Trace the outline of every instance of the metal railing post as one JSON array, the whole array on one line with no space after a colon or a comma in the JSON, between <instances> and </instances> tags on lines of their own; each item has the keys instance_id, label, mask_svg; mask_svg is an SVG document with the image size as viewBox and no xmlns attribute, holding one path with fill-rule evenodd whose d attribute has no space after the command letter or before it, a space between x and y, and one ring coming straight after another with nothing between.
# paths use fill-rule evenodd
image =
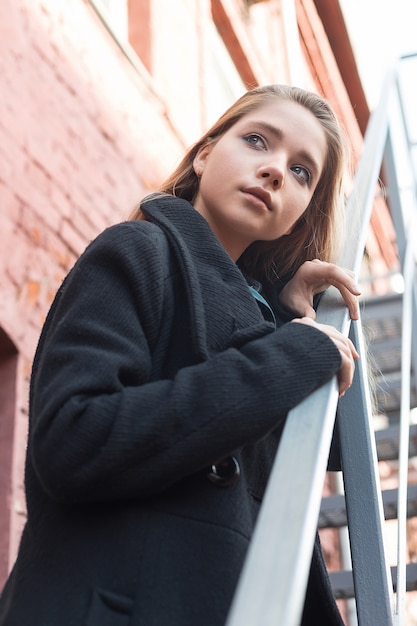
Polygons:
<instances>
[{"instance_id":1,"label":"metal railing post","mask_svg":"<svg viewBox=\"0 0 417 626\"><path fill-rule=\"evenodd\" d=\"M338 424L347 516L351 549L356 604L359 624L363 626L392 625L393 607L392 578L385 556L383 537L383 528L384 518L378 468L374 433L371 421L372 415L366 361L366 349L364 345L360 320L351 324L351 338L359 350L361 357L356 365L354 380L350 392L339 401L338 416Z\"/></svg>"}]
</instances>

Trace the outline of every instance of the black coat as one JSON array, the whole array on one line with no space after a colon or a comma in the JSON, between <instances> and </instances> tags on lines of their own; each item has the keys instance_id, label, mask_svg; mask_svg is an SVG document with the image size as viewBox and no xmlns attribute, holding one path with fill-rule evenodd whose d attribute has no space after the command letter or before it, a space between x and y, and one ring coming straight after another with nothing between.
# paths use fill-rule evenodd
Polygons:
<instances>
[{"instance_id":1,"label":"black coat","mask_svg":"<svg viewBox=\"0 0 417 626\"><path fill-rule=\"evenodd\" d=\"M88 247L62 285L47 317L34 362L31 382L29 440L25 475L28 517L16 563L0 601L0 626L222 626L225 622L287 412L335 374L340 365L340 356L330 338L310 326L287 323L277 330L265 320L242 275L216 239L205 220L187 202L166 197L146 204L147 221L129 222L109 228ZM304 624L339 624L319 551L315 550Z\"/></svg>"}]
</instances>

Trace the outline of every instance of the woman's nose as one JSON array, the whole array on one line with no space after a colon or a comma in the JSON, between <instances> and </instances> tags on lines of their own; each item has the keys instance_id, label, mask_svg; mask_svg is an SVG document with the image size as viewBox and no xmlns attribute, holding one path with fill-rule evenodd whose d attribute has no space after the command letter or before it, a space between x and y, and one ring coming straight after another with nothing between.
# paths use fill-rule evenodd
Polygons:
<instances>
[{"instance_id":1,"label":"woman's nose","mask_svg":"<svg viewBox=\"0 0 417 626\"><path fill-rule=\"evenodd\" d=\"M264 165L260 168L258 173L260 177L264 179L268 179L268 183L272 186L274 190L282 187L284 183L285 177L285 169L281 161L275 160L274 162L270 162Z\"/></svg>"}]
</instances>

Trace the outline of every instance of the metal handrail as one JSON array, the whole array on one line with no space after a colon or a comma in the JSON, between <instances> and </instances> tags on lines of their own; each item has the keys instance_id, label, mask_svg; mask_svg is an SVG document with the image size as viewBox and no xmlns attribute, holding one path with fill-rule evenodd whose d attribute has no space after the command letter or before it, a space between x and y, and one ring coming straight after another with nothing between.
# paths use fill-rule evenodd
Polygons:
<instances>
[{"instance_id":1,"label":"metal handrail","mask_svg":"<svg viewBox=\"0 0 417 626\"><path fill-rule=\"evenodd\" d=\"M226 626L252 626L257 623L266 626L298 626L301 618L325 475L337 408L341 452L357 611L361 626L393 625L394 607L391 575L385 556L383 536L384 519L366 369L366 349L363 344L360 320L351 324L339 292L331 287L323 297L317 313L317 321L334 326L346 335L350 334L362 356L357 366L352 387L338 404L336 380L322 387L289 413L252 540ZM365 138L364 149L347 206L349 232L339 263L359 274L379 174L384 160L391 157L390 107L398 85L396 81L397 69L393 69L387 77L382 93L381 103L371 117ZM394 175L390 184L399 184ZM399 224L405 234L405 227L400 218Z\"/></svg>"},{"instance_id":2,"label":"metal handrail","mask_svg":"<svg viewBox=\"0 0 417 626\"><path fill-rule=\"evenodd\" d=\"M412 342L413 338L413 317L417 318L416 292L414 280L415 276L417 244L416 236L417 220L417 178L414 168L410 168L412 186L415 191L413 211L409 218L408 224L405 224L405 216L400 214L404 225L403 231L408 230L402 258L402 272L404 283L402 310L401 374L400 436L399 447L398 490L397 508L398 512L397 553L397 575L396 600L394 616L396 625L400 626L406 622L406 564L407 542L407 499L409 444L410 415L411 401L410 395L411 385L411 369L413 362ZM400 97L399 104L402 126L406 140L408 150L410 154L413 143L409 135L407 121L402 99ZM397 90L400 91L400 84L397 76ZM403 58L408 58L415 55L408 55ZM414 343L416 338L414 330Z\"/></svg>"},{"instance_id":3,"label":"metal handrail","mask_svg":"<svg viewBox=\"0 0 417 626\"><path fill-rule=\"evenodd\" d=\"M410 387L412 315L413 282L415 271L415 243L414 232L416 223L414 218L405 253L403 269L404 285L402 323L401 363L401 395L400 418L399 467L397 510L398 514L397 555L397 581L395 615L398 626L405 623L406 585L406 572L407 530L406 526L407 518L407 498L409 443L410 411Z\"/></svg>"}]
</instances>

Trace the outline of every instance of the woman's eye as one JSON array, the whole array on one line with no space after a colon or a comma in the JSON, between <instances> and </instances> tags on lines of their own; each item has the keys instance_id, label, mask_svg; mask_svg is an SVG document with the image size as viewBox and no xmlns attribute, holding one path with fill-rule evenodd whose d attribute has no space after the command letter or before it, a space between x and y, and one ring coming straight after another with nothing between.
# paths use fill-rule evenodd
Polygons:
<instances>
[{"instance_id":1,"label":"woman's eye","mask_svg":"<svg viewBox=\"0 0 417 626\"><path fill-rule=\"evenodd\" d=\"M311 175L310 171L306 168L302 166L295 166L291 168L297 176L303 181L308 184L311 182Z\"/></svg>"},{"instance_id":2,"label":"woman's eye","mask_svg":"<svg viewBox=\"0 0 417 626\"><path fill-rule=\"evenodd\" d=\"M244 136L243 135L243 140L245 141L252 146L259 148L264 148L266 147L266 143L264 139L261 135L255 133L251 133Z\"/></svg>"}]
</instances>

